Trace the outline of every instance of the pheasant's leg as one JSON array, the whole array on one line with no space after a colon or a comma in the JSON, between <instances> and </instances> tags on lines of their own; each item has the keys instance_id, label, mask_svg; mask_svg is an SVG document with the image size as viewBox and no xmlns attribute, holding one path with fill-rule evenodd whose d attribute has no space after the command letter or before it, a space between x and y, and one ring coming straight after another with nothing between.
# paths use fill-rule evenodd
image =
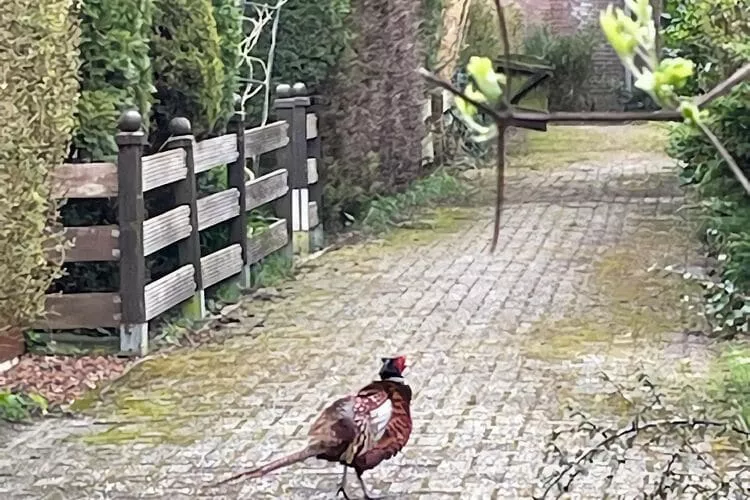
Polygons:
<instances>
[{"instance_id":1,"label":"pheasant's leg","mask_svg":"<svg viewBox=\"0 0 750 500\"><path fill-rule=\"evenodd\" d=\"M339 494L343 494L343 496L346 500L350 500L346 492L346 486L347 466L344 466L344 468L342 478L338 489L336 493L337 498Z\"/></svg>"},{"instance_id":2,"label":"pheasant's leg","mask_svg":"<svg viewBox=\"0 0 750 500\"><path fill-rule=\"evenodd\" d=\"M367 500L377 500L377 498L369 495L368 491L362 478L362 472L359 470L355 469L357 476L358 479L364 494L364 499Z\"/></svg>"}]
</instances>

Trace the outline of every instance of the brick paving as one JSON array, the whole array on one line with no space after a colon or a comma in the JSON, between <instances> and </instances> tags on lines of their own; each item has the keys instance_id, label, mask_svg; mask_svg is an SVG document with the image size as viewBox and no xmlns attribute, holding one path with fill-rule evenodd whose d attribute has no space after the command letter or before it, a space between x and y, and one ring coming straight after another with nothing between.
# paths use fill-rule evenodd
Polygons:
<instances>
[{"instance_id":1,"label":"brick paving","mask_svg":"<svg viewBox=\"0 0 750 500\"><path fill-rule=\"evenodd\" d=\"M496 254L488 254L492 222L491 207L462 209L453 228L410 244L404 232L385 242L346 248L313 261L285 291L285 299L247 302L243 307L255 324L262 317L262 325L219 346L200 347L143 363L117 384L81 419L51 419L3 436L0 454L0 498L173 498L333 499L340 467L313 461L279 471L264 478L213 490L200 490L204 484L227 476L230 472L296 449L303 443L308 424L327 402L368 382L375 375L381 354L405 353L412 365L406 376L414 390L414 434L404 453L364 476L371 489L390 498L442 500L529 498L543 464L545 438L561 416L557 395L566 384L580 390L597 386L591 373L600 370L620 373L637 359L650 360L662 371L671 371L680 359L689 358L698 371L712 358L709 348L678 333L645 355L643 345L613 349L601 356L578 356L568 363L525 356L524 332L545 316L564 316L593 300L589 282L598 255L627 241L641 221L670 215L682 201L667 159L622 155L605 164L577 164L562 170L511 174L507 191L510 197ZM636 463L585 478L576 498L635 497L633 474L644 464ZM355 481L350 481L351 494L362 497Z\"/></svg>"}]
</instances>

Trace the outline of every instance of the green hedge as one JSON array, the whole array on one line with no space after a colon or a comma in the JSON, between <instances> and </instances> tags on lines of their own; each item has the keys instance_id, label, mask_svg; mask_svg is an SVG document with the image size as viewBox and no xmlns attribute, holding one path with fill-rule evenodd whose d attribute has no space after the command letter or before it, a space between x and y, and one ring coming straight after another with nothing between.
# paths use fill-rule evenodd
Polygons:
<instances>
[{"instance_id":1,"label":"green hedge","mask_svg":"<svg viewBox=\"0 0 750 500\"><path fill-rule=\"evenodd\" d=\"M318 2L310 2L306 0L290 0L281 8L272 72L272 90L278 83L291 83L302 81L312 88L323 89L331 82L339 68L344 53L350 45L351 35L351 26L346 22L350 11L350 0L322 0ZM260 93L245 105L250 123L259 122L261 117L263 93ZM255 48L253 55L265 60L271 45L271 25L267 26Z\"/></svg>"},{"instance_id":2,"label":"green hedge","mask_svg":"<svg viewBox=\"0 0 750 500\"><path fill-rule=\"evenodd\" d=\"M0 200L0 328L0 333L9 327L23 327L43 311L45 292L59 268L46 258L45 246L59 240L46 229L55 209L50 200L50 171L63 161L71 139L78 92L78 30L71 10L74 0L1 0L0 5Z\"/></svg>"},{"instance_id":3,"label":"green hedge","mask_svg":"<svg viewBox=\"0 0 750 500\"><path fill-rule=\"evenodd\" d=\"M572 34L559 35L554 33L546 26L534 27L524 41L524 54L541 58L554 67L554 73L546 87L548 91L548 106L550 111L584 111L592 108L592 104L589 92L594 71L593 55L597 45L597 37L598 29L591 26L586 27Z\"/></svg>"},{"instance_id":4,"label":"green hedge","mask_svg":"<svg viewBox=\"0 0 750 500\"><path fill-rule=\"evenodd\" d=\"M117 148L114 138L117 120L124 109L137 108L144 117L149 115L154 90L149 48L153 8L153 0L83 0L80 12L81 38L80 44L81 62L80 74L81 90L77 113L78 126L73 140L78 159L89 161L103 160L116 156Z\"/></svg>"},{"instance_id":5,"label":"green hedge","mask_svg":"<svg viewBox=\"0 0 750 500\"><path fill-rule=\"evenodd\" d=\"M211 133L223 117L225 68L221 58L221 46L211 0L156 0L151 41L151 53L156 91L156 101L153 107L152 122L157 129L152 136L152 143L157 146L166 139L169 121L176 116L186 116L193 125L193 132L199 138Z\"/></svg>"},{"instance_id":6,"label":"green hedge","mask_svg":"<svg viewBox=\"0 0 750 500\"><path fill-rule=\"evenodd\" d=\"M669 152L673 157L684 162L683 181L691 186L702 202L706 239L716 256L720 256L720 277L746 294L750 291L750 198L741 187L714 148L703 136L687 126L681 125L674 128L671 134ZM750 58L750 19L743 10L746 0L668 0L664 11L671 20L664 31L664 41L668 55L689 58L697 64L697 74L692 90L697 93L707 90L730 74ZM735 88L729 95L716 100L710 108L711 117L708 124L748 175L750 162L750 83L745 83ZM717 292L717 288L709 291L711 304L708 316L718 327L734 329L748 328L750 316L741 308L750 304L738 299L730 292Z\"/></svg>"},{"instance_id":7,"label":"green hedge","mask_svg":"<svg viewBox=\"0 0 750 500\"><path fill-rule=\"evenodd\" d=\"M242 11L234 0L183 0L174 2L154 0L84 0L81 9L81 97L78 108L79 125L74 139L75 153L80 160L100 160L115 156L117 150L114 138L117 119L123 109L135 107L145 116L149 116L155 92L158 101L154 116L157 141L165 136L168 122L173 116L186 115L193 121L196 132L200 135L224 128L233 112L233 95L238 86L239 46L242 39Z\"/></svg>"},{"instance_id":8,"label":"green hedge","mask_svg":"<svg viewBox=\"0 0 750 500\"><path fill-rule=\"evenodd\" d=\"M422 0L421 21L421 26L420 30L422 46L424 50L424 63L427 68L434 69L439 62L437 61L442 32L442 16L445 0Z\"/></svg>"},{"instance_id":9,"label":"green hedge","mask_svg":"<svg viewBox=\"0 0 750 500\"><path fill-rule=\"evenodd\" d=\"M220 54L224 72L223 77L221 109L216 127L223 130L234 112L234 95L239 89L239 73L242 60L240 50L240 45L243 39L243 19L241 7L239 7L236 0L212 0L213 12L220 44Z\"/></svg>"}]
</instances>

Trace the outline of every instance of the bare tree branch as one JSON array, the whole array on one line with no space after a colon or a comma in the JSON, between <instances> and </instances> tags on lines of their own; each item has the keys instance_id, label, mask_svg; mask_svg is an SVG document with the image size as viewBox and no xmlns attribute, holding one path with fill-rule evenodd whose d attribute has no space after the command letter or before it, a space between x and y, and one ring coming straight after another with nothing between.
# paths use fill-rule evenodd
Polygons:
<instances>
[{"instance_id":1,"label":"bare tree branch","mask_svg":"<svg viewBox=\"0 0 750 500\"><path fill-rule=\"evenodd\" d=\"M698 125L702 132L712 143L729 167L732 172L748 194L750 194L750 182L745 176L741 169L732 156L723 144L709 128L703 123L699 123Z\"/></svg>"},{"instance_id":2,"label":"bare tree branch","mask_svg":"<svg viewBox=\"0 0 750 500\"><path fill-rule=\"evenodd\" d=\"M485 103L482 103L474 99L467 97L464 92L458 89L450 83L441 79L429 71L423 68L419 68L418 71L427 81L442 89L446 90L455 96L465 100L493 118L497 122L502 122L510 118L510 113L500 113Z\"/></svg>"},{"instance_id":3,"label":"bare tree branch","mask_svg":"<svg viewBox=\"0 0 750 500\"><path fill-rule=\"evenodd\" d=\"M652 112L648 111L642 112L554 112L550 113L540 112L522 112L514 111L509 115L514 119L532 122L559 123L570 122L575 122L614 123L612 124L639 121L683 121L683 116L680 112L663 110Z\"/></svg>"},{"instance_id":4,"label":"bare tree branch","mask_svg":"<svg viewBox=\"0 0 750 500\"><path fill-rule=\"evenodd\" d=\"M696 99L696 104L701 108L706 106L716 99L730 92L736 85L745 81L750 80L750 63L747 63L728 78L719 84L710 91Z\"/></svg>"},{"instance_id":5,"label":"bare tree branch","mask_svg":"<svg viewBox=\"0 0 750 500\"><path fill-rule=\"evenodd\" d=\"M505 140L506 130L506 126L500 126L497 132L497 167L496 190L495 219L494 217L493 237L490 252L494 252L496 248L499 239L500 223L502 209L504 198L504 175L506 152L506 144Z\"/></svg>"},{"instance_id":6,"label":"bare tree branch","mask_svg":"<svg viewBox=\"0 0 750 500\"><path fill-rule=\"evenodd\" d=\"M546 488L541 496L536 498L546 498L551 491L565 476L601 450L606 448L612 443L628 435L637 435L646 430L667 427L673 428L682 427L688 428L705 427L719 427L736 433L743 436L750 437L750 433L739 427L723 422L703 419L683 418L656 420L650 422L640 423L636 420L626 427L604 438L584 452L578 454L576 460L565 465L548 483Z\"/></svg>"}]
</instances>

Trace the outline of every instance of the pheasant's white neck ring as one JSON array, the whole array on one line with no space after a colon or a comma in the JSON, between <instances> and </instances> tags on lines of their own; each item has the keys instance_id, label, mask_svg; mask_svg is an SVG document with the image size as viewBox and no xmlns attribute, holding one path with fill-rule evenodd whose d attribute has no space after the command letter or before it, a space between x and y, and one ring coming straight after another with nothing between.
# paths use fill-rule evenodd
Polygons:
<instances>
[{"instance_id":1,"label":"pheasant's white neck ring","mask_svg":"<svg viewBox=\"0 0 750 500\"><path fill-rule=\"evenodd\" d=\"M385 378L384 381L388 381L392 382L401 383L403 384L405 380L404 379L403 377L387 377L389 378Z\"/></svg>"}]
</instances>

